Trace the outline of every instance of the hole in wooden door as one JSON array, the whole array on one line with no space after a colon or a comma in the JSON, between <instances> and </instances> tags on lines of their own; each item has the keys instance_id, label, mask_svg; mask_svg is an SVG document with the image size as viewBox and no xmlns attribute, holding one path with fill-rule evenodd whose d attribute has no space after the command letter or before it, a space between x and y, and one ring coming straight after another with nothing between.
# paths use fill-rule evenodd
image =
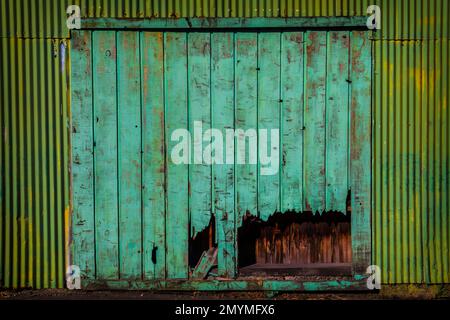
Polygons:
<instances>
[{"instance_id":1,"label":"hole in wooden door","mask_svg":"<svg viewBox=\"0 0 450 320\"><path fill-rule=\"evenodd\" d=\"M349 210L347 213L331 212L326 212L322 214L314 214L310 212L295 212L275 213L267 221L263 221L251 215L247 215L238 231L238 264L240 276L289 275L322 275L327 276L351 274L351 232L350 227L351 215Z\"/></svg>"},{"instance_id":2,"label":"hole in wooden door","mask_svg":"<svg viewBox=\"0 0 450 320\"><path fill-rule=\"evenodd\" d=\"M212 214L209 224L203 230L196 233L194 237L190 237L189 244L189 266L192 268L197 267L203 255L210 250L216 248L215 222L215 218Z\"/></svg>"},{"instance_id":3,"label":"hole in wooden door","mask_svg":"<svg viewBox=\"0 0 450 320\"><path fill-rule=\"evenodd\" d=\"M191 236L189 243L189 263L190 267L195 267L203 253L205 251L215 246L215 219L212 215L209 225L201 231L196 234L193 238Z\"/></svg>"}]
</instances>

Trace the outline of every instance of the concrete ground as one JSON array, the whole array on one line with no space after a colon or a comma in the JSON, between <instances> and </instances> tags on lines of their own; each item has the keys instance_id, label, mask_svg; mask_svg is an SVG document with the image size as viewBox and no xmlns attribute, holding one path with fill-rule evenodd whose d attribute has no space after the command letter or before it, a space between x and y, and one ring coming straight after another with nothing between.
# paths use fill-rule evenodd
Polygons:
<instances>
[{"instance_id":1,"label":"concrete ground","mask_svg":"<svg viewBox=\"0 0 450 320\"><path fill-rule=\"evenodd\" d=\"M280 292L201 292L197 291L191 292L161 291L157 292L153 291L123 291L119 290L95 291L56 289L52 289L32 290L28 289L16 290L0 290L0 300L99 300L182 300L221 300L225 299L236 300L259 300L263 299L284 300L363 300L410 299L429 300L440 299L450 300L450 285L435 285L431 286L403 285L390 286L384 285L380 291L368 292L338 292L316 293Z\"/></svg>"}]
</instances>

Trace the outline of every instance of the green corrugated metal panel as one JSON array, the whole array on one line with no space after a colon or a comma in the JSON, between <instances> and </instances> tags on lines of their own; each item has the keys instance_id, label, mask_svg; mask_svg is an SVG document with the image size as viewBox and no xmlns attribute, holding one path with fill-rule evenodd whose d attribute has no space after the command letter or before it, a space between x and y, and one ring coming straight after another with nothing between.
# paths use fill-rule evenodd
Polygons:
<instances>
[{"instance_id":1,"label":"green corrugated metal panel","mask_svg":"<svg viewBox=\"0 0 450 320\"><path fill-rule=\"evenodd\" d=\"M69 32L66 26L66 9L69 4L76 4L80 6L82 17L146 18L191 17L301 17L324 16L365 16L367 7L372 4L376 4L381 7L382 19L382 28L380 35L385 39L422 39L449 38L449 9L448 2L444 0L373 0L275 0L271 1L261 0L251 0L247 1L235 0L152 0L148 1L140 0L64 0L60 1L50 0L18 0L14 1L6 0L1 0L0 13L2 17L1 26L1 36L62 38L69 37Z\"/></svg>"},{"instance_id":2,"label":"green corrugated metal panel","mask_svg":"<svg viewBox=\"0 0 450 320\"><path fill-rule=\"evenodd\" d=\"M30 40L2 38L0 54L2 66L1 71L0 91L1 155L1 230L0 239L1 283L7 287L62 287L64 275L65 243L64 229L69 202L68 181L68 118L66 64L64 44L59 41L45 40Z\"/></svg>"},{"instance_id":3,"label":"green corrugated metal panel","mask_svg":"<svg viewBox=\"0 0 450 320\"><path fill-rule=\"evenodd\" d=\"M373 151L373 241L374 262L381 266L384 282L393 283L436 283L449 282L450 269L449 248L450 215L449 204L449 115L448 111L449 91L449 40L437 40L435 41L375 41L375 71L373 115L374 122Z\"/></svg>"}]
</instances>

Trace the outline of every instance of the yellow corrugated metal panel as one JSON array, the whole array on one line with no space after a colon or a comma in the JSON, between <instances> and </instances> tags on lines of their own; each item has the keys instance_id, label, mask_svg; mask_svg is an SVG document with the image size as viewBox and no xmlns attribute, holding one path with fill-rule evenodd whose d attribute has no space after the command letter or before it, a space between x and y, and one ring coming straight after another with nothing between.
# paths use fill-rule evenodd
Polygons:
<instances>
[{"instance_id":1,"label":"yellow corrugated metal panel","mask_svg":"<svg viewBox=\"0 0 450 320\"><path fill-rule=\"evenodd\" d=\"M438 283L449 282L450 257L449 250L450 213L448 203L450 198L449 187L449 115L448 111L449 89L448 75L450 58L448 48L449 40L425 41L374 41L375 61L373 117L374 122L373 151L373 253L374 263L380 265L383 275L383 281L389 283Z\"/></svg>"},{"instance_id":2,"label":"yellow corrugated metal panel","mask_svg":"<svg viewBox=\"0 0 450 320\"><path fill-rule=\"evenodd\" d=\"M64 260L64 213L69 204L68 143L68 118L66 64L64 41L28 39L2 38L0 54L2 64L0 85L1 161L1 228L0 241L1 281L5 287L62 287L65 271Z\"/></svg>"},{"instance_id":3,"label":"yellow corrugated metal panel","mask_svg":"<svg viewBox=\"0 0 450 320\"><path fill-rule=\"evenodd\" d=\"M275 0L271 1L261 0L242 1L238 0L122 0L75 0L71 1L65 0L58 1L50 0L1 0L0 13L2 19L1 37L58 38L69 37L69 31L66 26L66 9L68 5L75 4L80 6L82 17L146 18L209 17L303 17L326 16L365 16L368 5L375 4L380 5L382 16L382 30L377 34L384 39L436 39L449 37L449 10L448 1L442 0L372 0Z\"/></svg>"}]
</instances>

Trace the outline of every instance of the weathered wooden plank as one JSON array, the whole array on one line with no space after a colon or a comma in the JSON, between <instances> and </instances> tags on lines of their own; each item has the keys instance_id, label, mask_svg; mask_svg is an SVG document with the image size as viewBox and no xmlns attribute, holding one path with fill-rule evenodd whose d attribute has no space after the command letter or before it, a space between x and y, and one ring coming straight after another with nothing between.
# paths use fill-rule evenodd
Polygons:
<instances>
[{"instance_id":1,"label":"weathered wooden plank","mask_svg":"<svg viewBox=\"0 0 450 320\"><path fill-rule=\"evenodd\" d=\"M142 63L141 67L142 81L141 89L142 99L142 144L143 148L142 163L142 175L143 187L142 194L143 216L143 266L144 278L151 279L165 279L165 170L166 166L165 157L164 127L165 123L164 110L164 71L163 32L145 32L140 35L141 47L141 57Z\"/></svg>"},{"instance_id":2,"label":"weathered wooden plank","mask_svg":"<svg viewBox=\"0 0 450 320\"><path fill-rule=\"evenodd\" d=\"M205 279L208 274L208 273L214 265L217 265L217 260L218 248L214 247L213 247L211 248L210 248L206 251L204 251L192 273L192 275L191 279Z\"/></svg>"},{"instance_id":3,"label":"weathered wooden plank","mask_svg":"<svg viewBox=\"0 0 450 320\"><path fill-rule=\"evenodd\" d=\"M306 96L305 103L305 111L304 115L305 119L304 146L304 193L305 209L321 213L325 210L325 107L326 103L325 99L326 85L326 32L318 31L313 31L306 34L306 66L307 68L305 76L306 85L305 92Z\"/></svg>"},{"instance_id":4,"label":"weathered wooden plank","mask_svg":"<svg viewBox=\"0 0 450 320\"><path fill-rule=\"evenodd\" d=\"M349 27L366 27L366 18L358 16L348 17L341 16L333 17L315 17L313 20L310 16L298 17L290 17L287 19L284 17L252 17L251 19L230 17L230 13L219 5L217 8L218 12L223 12L223 17L212 19L205 17L182 19L165 18L151 19L129 19L129 20L118 18L83 18L82 27L92 29L103 29L107 28L122 29L163 29L167 30L184 29L224 29L222 28L235 29L250 28L256 30L262 28L309 28L313 27L318 28ZM162 1L160 6L166 6L166 1ZM310 0L310 8L312 8L314 1ZM239 2L242 6L246 2ZM321 3L316 1L317 7ZM198 17L203 15L197 12ZM119 12L122 12L120 5ZM214 2L209 3L214 5Z\"/></svg>"},{"instance_id":5,"label":"weathered wooden plank","mask_svg":"<svg viewBox=\"0 0 450 320\"><path fill-rule=\"evenodd\" d=\"M72 122L72 165L73 210L72 217L72 259L70 263L79 266L82 278L93 279L96 273L95 266L94 205L93 141L92 100L92 68L91 31L74 31L72 35L71 60L71 75L73 90L71 96ZM40 273L37 278L40 286L41 279ZM37 262L41 259L39 255Z\"/></svg>"},{"instance_id":6,"label":"weathered wooden plank","mask_svg":"<svg viewBox=\"0 0 450 320\"><path fill-rule=\"evenodd\" d=\"M231 33L213 33L211 37L211 83L212 81L211 93L212 123L215 128L221 131L224 138L227 129L234 129L234 35ZM213 167L213 187L214 211L216 218L216 223L218 250L218 272L221 277L234 277L236 273L235 228L235 221L234 198L235 192L234 175L235 169L234 164L222 164ZM222 149L222 154L225 160L227 148L229 148L232 160L234 161L234 144L230 146L224 145Z\"/></svg>"},{"instance_id":7,"label":"weathered wooden plank","mask_svg":"<svg viewBox=\"0 0 450 320\"><path fill-rule=\"evenodd\" d=\"M371 261L371 242L370 223L371 201L371 110L371 43L366 32L352 32L350 40L351 50L351 128L350 132L351 154L351 164L350 171L351 183L352 229L352 260L354 273L363 273Z\"/></svg>"},{"instance_id":8,"label":"weathered wooden plank","mask_svg":"<svg viewBox=\"0 0 450 320\"><path fill-rule=\"evenodd\" d=\"M347 280L313 280L309 281L299 280L286 280L258 279L220 280L216 279L212 280L169 280L163 281L159 280L153 281L144 281L112 280L104 281L99 285L91 281L82 281L83 287L92 288L132 290L167 290L192 291L196 290L203 291L328 291L338 291L347 290L354 291L356 290L367 291L367 279L366 275L359 275L353 279Z\"/></svg>"},{"instance_id":9,"label":"weathered wooden plank","mask_svg":"<svg viewBox=\"0 0 450 320\"><path fill-rule=\"evenodd\" d=\"M241 225L243 216L247 213L257 216L257 129L257 40L257 33L237 33L235 36L235 52L236 56L235 61L235 127L236 131L235 148L236 200L236 227ZM252 153L252 157L248 156Z\"/></svg>"},{"instance_id":10,"label":"weathered wooden plank","mask_svg":"<svg viewBox=\"0 0 450 320\"><path fill-rule=\"evenodd\" d=\"M281 118L281 142L280 146L281 150L281 211L283 212L288 210L303 211L303 109L304 105L303 101L304 95L303 87L304 83L304 66L303 33L299 32L287 32L282 34L281 53L281 97L282 101Z\"/></svg>"},{"instance_id":11,"label":"weathered wooden plank","mask_svg":"<svg viewBox=\"0 0 450 320\"><path fill-rule=\"evenodd\" d=\"M328 32L328 38L327 55L326 126L326 210L346 213L346 201L348 190L348 130L349 70L348 59L349 61L349 33L345 31L341 32Z\"/></svg>"},{"instance_id":12,"label":"weathered wooden plank","mask_svg":"<svg viewBox=\"0 0 450 320\"><path fill-rule=\"evenodd\" d=\"M117 160L117 109L116 92L117 88L116 77L116 32L101 32L93 32L93 58L94 76L93 80L94 94L94 102L93 115L95 147L94 158L95 190L95 210L96 252L97 278L102 279L118 279L119 273L118 240L118 196L117 179L118 175Z\"/></svg>"},{"instance_id":13,"label":"weathered wooden plank","mask_svg":"<svg viewBox=\"0 0 450 320\"><path fill-rule=\"evenodd\" d=\"M281 129L280 110L281 105L280 92L280 33L260 33L258 36L258 104L258 151L259 155L258 162L258 210L261 219L267 220L270 215L280 210L280 182L279 161L280 157L279 140L279 133Z\"/></svg>"},{"instance_id":14,"label":"weathered wooden plank","mask_svg":"<svg viewBox=\"0 0 450 320\"><path fill-rule=\"evenodd\" d=\"M189 130L192 135L192 160L193 165L190 166L189 173L190 196L189 201L190 206L189 210L190 214L190 237L195 238L196 234L208 226L211 218L211 166L206 156L211 156L211 149L207 147L210 145L211 138L207 139L206 135L211 126L210 85L210 33L188 33L188 98L189 120ZM206 133L204 142L202 133ZM205 152L205 162L203 158Z\"/></svg>"},{"instance_id":15,"label":"weathered wooden plank","mask_svg":"<svg viewBox=\"0 0 450 320\"><path fill-rule=\"evenodd\" d=\"M168 278L188 278L188 247L189 231L188 192L189 188L188 181L188 162L190 155L190 150L185 150L179 154L182 158L187 153L187 161L178 164L173 162L172 154L174 146L181 142L182 138L172 141L172 133L177 129L188 129L187 90L187 58L186 33L165 33L165 83L166 143L168 147L166 160L167 166L167 185L166 232L168 236L166 242L166 270ZM191 141L186 141L189 146Z\"/></svg>"},{"instance_id":16,"label":"weathered wooden plank","mask_svg":"<svg viewBox=\"0 0 450 320\"><path fill-rule=\"evenodd\" d=\"M119 243L120 277L128 279L140 278L142 270L141 259L142 246L141 186L141 114L140 81L139 34L135 32L118 32L117 37L118 66L117 70L118 92L118 155L119 177Z\"/></svg>"}]
</instances>

